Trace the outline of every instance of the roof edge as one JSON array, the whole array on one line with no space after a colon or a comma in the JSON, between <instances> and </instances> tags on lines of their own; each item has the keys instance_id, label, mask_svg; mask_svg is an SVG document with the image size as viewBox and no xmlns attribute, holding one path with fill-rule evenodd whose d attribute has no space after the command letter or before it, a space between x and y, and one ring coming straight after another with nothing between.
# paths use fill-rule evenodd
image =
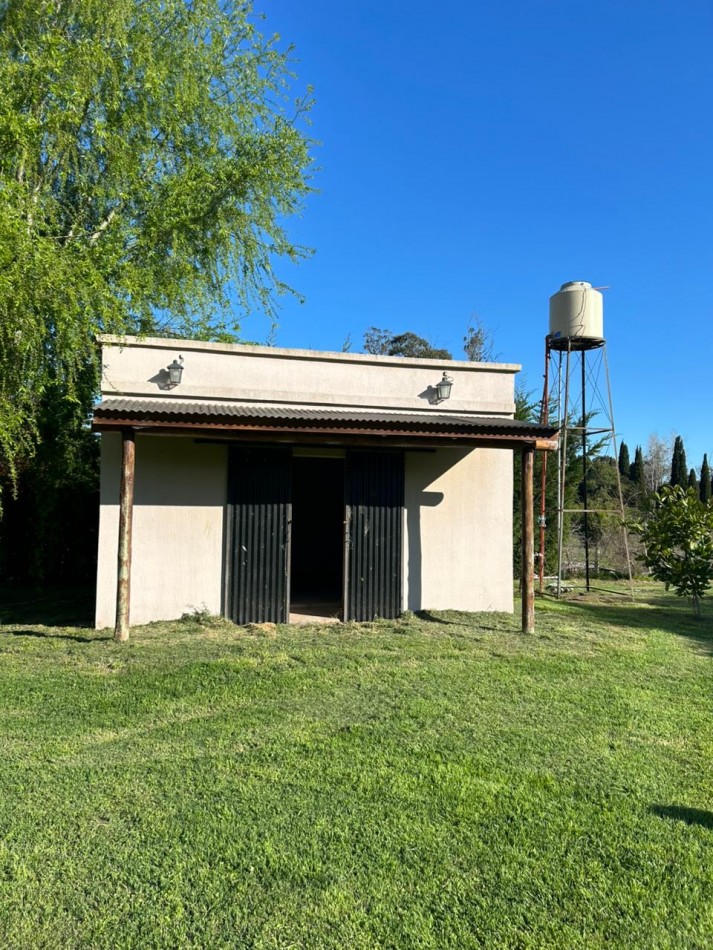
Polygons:
<instances>
[{"instance_id":1,"label":"roof edge","mask_svg":"<svg viewBox=\"0 0 713 950\"><path fill-rule=\"evenodd\" d=\"M395 433L446 434L454 430L475 436L503 435L515 437L552 439L558 431L556 427L530 421L473 414L389 413L369 411L295 409L284 413L266 407L262 409L236 404L232 408L237 411L229 412L230 407L202 407L198 404L181 405L176 403L157 401L142 406L138 400L118 398L104 401L94 408L93 426L154 426L172 428L176 426L205 426L209 428L248 429L266 431L366 431Z\"/></svg>"},{"instance_id":2,"label":"roof edge","mask_svg":"<svg viewBox=\"0 0 713 950\"><path fill-rule=\"evenodd\" d=\"M96 339L103 346L109 346L183 350L222 353L234 353L246 356L269 356L280 359L311 360L345 363L372 363L378 365L388 365L442 368L446 366L456 366L460 370L479 372L496 372L514 374L522 370L521 364L487 362L474 362L463 360L384 356L305 349L296 349L247 344L200 341L175 338L138 337L126 335L98 334Z\"/></svg>"}]
</instances>

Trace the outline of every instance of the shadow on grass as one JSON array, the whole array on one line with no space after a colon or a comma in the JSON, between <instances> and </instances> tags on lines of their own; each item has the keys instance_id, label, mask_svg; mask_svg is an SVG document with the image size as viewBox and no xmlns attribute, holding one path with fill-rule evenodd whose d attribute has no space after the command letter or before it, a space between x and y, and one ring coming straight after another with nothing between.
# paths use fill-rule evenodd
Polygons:
<instances>
[{"instance_id":1,"label":"shadow on grass","mask_svg":"<svg viewBox=\"0 0 713 950\"><path fill-rule=\"evenodd\" d=\"M93 627L95 596L94 587L55 587L32 588L2 585L0 589L0 625L22 624L55 627Z\"/></svg>"},{"instance_id":2,"label":"shadow on grass","mask_svg":"<svg viewBox=\"0 0 713 950\"><path fill-rule=\"evenodd\" d=\"M445 625L463 625L455 621L436 616L427 610L419 610L414 613L419 619L427 622Z\"/></svg>"},{"instance_id":3,"label":"shadow on grass","mask_svg":"<svg viewBox=\"0 0 713 950\"><path fill-rule=\"evenodd\" d=\"M476 613L452 611L444 611L446 617L428 610L415 611L415 615L418 619L428 623L464 628L470 632L466 635L470 638L473 633L482 633L491 632L509 634L514 631L512 616L492 613ZM458 634L449 632L448 636L458 636Z\"/></svg>"},{"instance_id":4,"label":"shadow on grass","mask_svg":"<svg viewBox=\"0 0 713 950\"><path fill-rule=\"evenodd\" d=\"M620 604L566 600L567 606L583 613L593 622L597 621L623 627L628 627L643 630L658 629L677 636L685 637L695 642L698 648L709 655L713 655L713 626L707 610L701 620L696 620L689 605L685 602L662 598L653 598L645 603L633 603L629 602ZM653 603L658 604L662 603L666 606L649 606Z\"/></svg>"},{"instance_id":5,"label":"shadow on grass","mask_svg":"<svg viewBox=\"0 0 713 950\"><path fill-rule=\"evenodd\" d=\"M668 806L658 805L651 806L651 812L659 817L674 820L678 820L690 825L696 825L713 830L713 812L681 806L672 805Z\"/></svg>"},{"instance_id":6,"label":"shadow on grass","mask_svg":"<svg viewBox=\"0 0 713 950\"><path fill-rule=\"evenodd\" d=\"M29 630L11 630L7 632L11 635L18 637L40 638L42 639L71 641L79 643L87 643L113 640L112 636L104 634L95 636L85 636L50 632L52 631Z\"/></svg>"}]
</instances>

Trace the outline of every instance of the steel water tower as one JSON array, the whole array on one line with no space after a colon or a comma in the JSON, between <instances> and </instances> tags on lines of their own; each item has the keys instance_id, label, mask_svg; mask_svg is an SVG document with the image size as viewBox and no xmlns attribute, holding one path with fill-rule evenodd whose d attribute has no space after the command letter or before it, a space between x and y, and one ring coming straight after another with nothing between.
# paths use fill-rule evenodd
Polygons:
<instances>
[{"instance_id":1,"label":"steel water tower","mask_svg":"<svg viewBox=\"0 0 713 950\"><path fill-rule=\"evenodd\" d=\"M599 289L584 281L569 281L549 299L549 333L546 338L544 385L541 414L541 422L552 422L554 417L560 430L557 485L557 567L556 590L558 597L562 591L564 534L566 515L581 516L584 550L585 589L590 590L590 515L614 515L620 523L627 571L631 588L631 569L628 537L624 521L624 510L603 319L603 296ZM594 444L598 453L612 451L618 492L618 508L590 508L588 486L591 464L591 449ZM581 457L581 507L567 507L568 459L573 447ZM540 591L544 586L546 508L547 458L543 456L541 493L539 569Z\"/></svg>"}]
</instances>

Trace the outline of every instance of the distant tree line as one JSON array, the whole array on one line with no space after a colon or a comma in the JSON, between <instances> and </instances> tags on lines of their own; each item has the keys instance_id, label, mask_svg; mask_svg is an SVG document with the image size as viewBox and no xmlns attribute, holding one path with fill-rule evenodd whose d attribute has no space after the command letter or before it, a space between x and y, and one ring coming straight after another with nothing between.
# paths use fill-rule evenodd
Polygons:
<instances>
[{"instance_id":1,"label":"distant tree line","mask_svg":"<svg viewBox=\"0 0 713 950\"><path fill-rule=\"evenodd\" d=\"M623 485L626 489L630 498L637 499L637 507L644 507L647 496L667 485L695 489L701 501L706 504L713 496L713 478L709 464L707 453L703 455L702 463L699 470L688 467L683 439L679 436L675 437L672 449L668 477L662 477L661 466L661 458L657 457L660 447L658 437L654 436L650 438L651 453L645 457L641 445L635 448L634 462L630 462L629 448L625 442L620 443L618 466ZM647 469L652 477L647 477Z\"/></svg>"},{"instance_id":2,"label":"distant tree line","mask_svg":"<svg viewBox=\"0 0 713 950\"><path fill-rule=\"evenodd\" d=\"M383 355L414 358L453 359L452 351L435 346L429 339L409 331L397 334L388 329L371 326L364 334L363 348L366 353L373 355ZM468 361L475 362L489 362L498 358L494 350L494 341L493 334L478 315L474 314L469 321L463 339L463 350Z\"/></svg>"}]
</instances>

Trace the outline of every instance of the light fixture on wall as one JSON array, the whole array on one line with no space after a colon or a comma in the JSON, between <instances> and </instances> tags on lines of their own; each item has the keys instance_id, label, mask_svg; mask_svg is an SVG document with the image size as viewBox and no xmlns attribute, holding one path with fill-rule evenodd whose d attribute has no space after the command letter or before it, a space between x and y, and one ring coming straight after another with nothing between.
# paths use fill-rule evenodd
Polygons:
<instances>
[{"instance_id":1,"label":"light fixture on wall","mask_svg":"<svg viewBox=\"0 0 713 950\"><path fill-rule=\"evenodd\" d=\"M436 387L436 401L441 402L450 398L453 382L453 378L449 376L444 372L441 380Z\"/></svg>"},{"instance_id":2,"label":"light fixture on wall","mask_svg":"<svg viewBox=\"0 0 713 950\"><path fill-rule=\"evenodd\" d=\"M180 384L182 378L183 368L183 358L180 354L177 361L175 358L167 367L168 376L169 378L167 388L174 388Z\"/></svg>"}]
</instances>

